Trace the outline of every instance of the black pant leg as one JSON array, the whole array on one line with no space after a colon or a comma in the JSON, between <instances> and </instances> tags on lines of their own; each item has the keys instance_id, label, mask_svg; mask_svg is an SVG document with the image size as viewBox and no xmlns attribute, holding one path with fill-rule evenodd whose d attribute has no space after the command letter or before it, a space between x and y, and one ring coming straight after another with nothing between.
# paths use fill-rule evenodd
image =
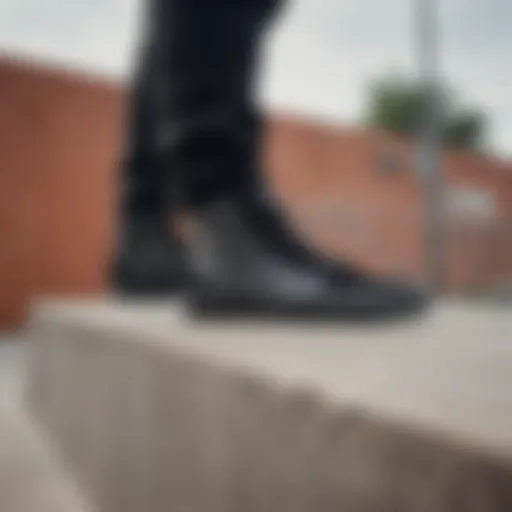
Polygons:
<instances>
[{"instance_id":1,"label":"black pant leg","mask_svg":"<svg viewBox=\"0 0 512 512\"><path fill-rule=\"evenodd\" d=\"M125 136L124 158L122 164L120 180L122 185L122 194L121 203L123 216L129 219L162 219L167 209L166 198L163 193L163 162L157 146L157 112L155 98L155 69L154 46L153 41L148 41L147 45L140 50L136 71L131 87Z\"/></svg>"},{"instance_id":2,"label":"black pant leg","mask_svg":"<svg viewBox=\"0 0 512 512\"><path fill-rule=\"evenodd\" d=\"M157 74L157 107L159 118L159 141L164 154L167 177L170 182L181 184L188 202L193 206L222 195L239 193L244 188L251 187L258 168L258 144L261 125L259 113L253 99L253 88L261 37L265 26L280 2L276 0L169 0L158 3L155 27ZM167 188L174 187L169 182Z\"/></svg>"}]
</instances>

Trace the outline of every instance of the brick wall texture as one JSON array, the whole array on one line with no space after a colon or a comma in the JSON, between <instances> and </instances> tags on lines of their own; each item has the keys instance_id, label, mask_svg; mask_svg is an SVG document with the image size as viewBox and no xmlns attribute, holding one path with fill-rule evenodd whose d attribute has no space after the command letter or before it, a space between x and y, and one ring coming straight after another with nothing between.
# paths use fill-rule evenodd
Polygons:
<instances>
[{"instance_id":1,"label":"brick wall texture","mask_svg":"<svg viewBox=\"0 0 512 512\"><path fill-rule=\"evenodd\" d=\"M107 291L106 267L112 248L117 181L126 95L119 84L0 56L0 329L22 325L31 299L40 294L95 295ZM270 116L266 150L269 177L290 210L290 217L302 234L319 248L336 256L342 255L377 273L403 273L425 280L424 236L423 232L425 205L419 180L414 172L415 153L413 144L383 134L321 124L278 114ZM507 282L512 276L512 163L468 153L447 150L443 157L446 188L469 189L491 201L493 216L489 219L466 217L446 223L445 266L445 287L447 292L462 292Z\"/></svg>"}]
</instances>

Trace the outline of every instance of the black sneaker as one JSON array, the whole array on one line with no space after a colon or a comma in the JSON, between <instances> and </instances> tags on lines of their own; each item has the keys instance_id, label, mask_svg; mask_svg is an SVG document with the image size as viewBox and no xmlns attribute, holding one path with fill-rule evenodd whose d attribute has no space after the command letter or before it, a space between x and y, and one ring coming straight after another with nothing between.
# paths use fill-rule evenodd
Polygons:
<instances>
[{"instance_id":1,"label":"black sneaker","mask_svg":"<svg viewBox=\"0 0 512 512\"><path fill-rule=\"evenodd\" d=\"M319 257L298 240L268 203L231 200L225 200L206 206L198 213L196 229L188 243L191 257L190 265L192 281L189 297L189 304L193 313L202 316L228 316L291 317L295 319L379 318L400 316L421 311L427 303L427 296L418 288L413 285L368 277L355 269Z\"/></svg>"}]
</instances>

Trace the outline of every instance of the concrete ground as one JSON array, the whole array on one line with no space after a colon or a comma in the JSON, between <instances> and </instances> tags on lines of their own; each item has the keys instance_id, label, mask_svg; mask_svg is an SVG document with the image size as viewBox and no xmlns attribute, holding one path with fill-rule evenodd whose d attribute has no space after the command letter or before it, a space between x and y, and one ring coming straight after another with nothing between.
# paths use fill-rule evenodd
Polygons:
<instances>
[{"instance_id":1,"label":"concrete ground","mask_svg":"<svg viewBox=\"0 0 512 512\"><path fill-rule=\"evenodd\" d=\"M19 400L21 397L25 374L24 359L24 345L22 336L13 334L7 335L0 335L0 399L2 402L6 400L11 401L14 399Z\"/></svg>"},{"instance_id":2,"label":"concrete ground","mask_svg":"<svg viewBox=\"0 0 512 512\"><path fill-rule=\"evenodd\" d=\"M22 341L18 336L0 336L0 512L89 512L93 509L88 506L76 487L65 474L47 441L37 428L25 410L23 403L24 361L24 349Z\"/></svg>"},{"instance_id":3,"label":"concrete ground","mask_svg":"<svg viewBox=\"0 0 512 512\"><path fill-rule=\"evenodd\" d=\"M307 322L191 320L179 302L150 303L112 300L61 299L43 301L33 313L31 327L37 335L37 347L32 356L34 382L40 391L32 393L32 404L92 494L110 512L169 510L188 511L251 509L255 511L333 509L352 511L396 511L400 510L512 512L512 318L509 306L483 302L440 301L426 314L400 322L311 324Z\"/></svg>"},{"instance_id":4,"label":"concrete ground","mask_svg":"<svg viewBox=\"0 0 512 512\"><path fill-rule=\"evenodd\" d=\"M206 392L221 392L225 382L246 383L245 374L260 376L266 390L269 382L277 382L280 404L290 404L288 391L305 388L328 398L329 404L340 404L340 408L326 407L314 436L321 436L327 420L338 426L338 410L372 411L414 431L419 425L417 440L431 430L433 443L441 437L445 448L435 456L450 462L455 469L428 488L433 497L452 484L478 494L480 481L484 487L489 479L472 453L512 454L512 399L508 391L512 386L512 319L510 307L504 304L446 302L418 321L378 328L354 326L339 328L302 325L207 322L196 324L184 318L179 307L165 303L160 306L95 301L75 303L68 301L42 304L34 320L39 321L40 362L43 377L60 367L48 390L53 403L64 403L57 421L65 423L73 416L72 436L93 433L83 453L75 453L88 472L92 466L95 480L101 488L108 470L117 486L108 499L145 498L147 479L129 468L136 468L146 476L157 469L153 456L160 453L161 439L169 440L167 416L143 411L156 411L132 406L153 403L145 399L155 392L150 382L174 383L158 387L166 397L169 389L202 389L186 383L190 372L176 372L182 381L166 380L166 365L159 362L169 354L199 354L216 363L210 367L227 368L235 377L219 380L221 391L207 388ZM63 469L48 443L23 408L24 348L21 339L0 337L0 512L92 512ZM361 455L353 468L370 467L375 483L368 488L380 489L380 475L390 473L384 456L379 472L374 469L372 446L377 446L382 431L368 422L368 438L361 437ZM74 344L58 333L61 326L81 330L86 325L88 334L98 342L86 361L98 373L83 372L83 338L77 337ZM460 478L457 471L460 446L469 448L463 457L472 469ZM135 346L149 357L131 357L139 352L122 352L127 358L118 358L116 351ZM430 460L423 443L418 441L418 460ZM77 389L93 409L84 408L76 398ZM104 413L112 397L118 402L111 415ZM118 465L103 463L106 450ZM165 468L171 467L170 459L156 457ZM499 474L498 482L509 481L510 475ZM257 415L265 439L264 417ZM135 427L122 429L128 417ZM352 471L352 464L343 460L345 471ZM66 386L72 375L77 388ZM159 357L148 356L157 348ZM149 506L130 510L153 510ZM121 334L127 343L117 343ZM457 449L449 450L452 439ZM479 499L471 494L463 499ZM130 449L118 458L128 445Z\"/></svg>"}]
</instances>

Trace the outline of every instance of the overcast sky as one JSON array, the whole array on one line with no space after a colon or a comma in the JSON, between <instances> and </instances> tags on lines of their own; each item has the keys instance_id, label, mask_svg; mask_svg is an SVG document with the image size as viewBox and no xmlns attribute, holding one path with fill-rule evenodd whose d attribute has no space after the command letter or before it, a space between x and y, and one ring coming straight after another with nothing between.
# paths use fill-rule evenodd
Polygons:
<instances>
[{"instance_id":1,"label":"overcast sky","mask_svg":"<svg viewBox=\"0 0 512 512\"><path fill-rule=\"evenodd\" d=\"M268 41L268 55L262 77L261 92L264 102L285 109L291 109L321 118L357 123L364 106L368 84L372 77L396 69L413 76L416 72L413 45L412 0L290 0L290 4L278 21ZM40 55L48 59L110 75L125 77L130 73L140 20L138 0L0 0L0 49ZM490 117L491 123L489 137L492 150L512 157L512 0L441 0L442 70L447 80L461 91L461 100L484 109Z\"/></svg>"}]
</instances>

